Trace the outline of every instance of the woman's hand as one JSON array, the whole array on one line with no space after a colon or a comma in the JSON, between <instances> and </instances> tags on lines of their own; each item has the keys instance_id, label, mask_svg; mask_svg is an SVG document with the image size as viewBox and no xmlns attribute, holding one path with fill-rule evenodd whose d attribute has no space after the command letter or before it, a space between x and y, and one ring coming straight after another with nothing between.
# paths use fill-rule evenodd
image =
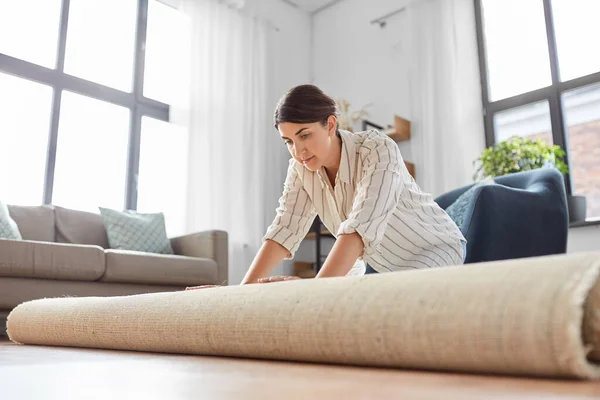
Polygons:
<instances>
[{"instance_id":1,"label":"woman's hand","mask_svg":"<svg viewBox=\"0 0 600 400\"><path fill-rule=\"evenodd\" d=\"M258 279L257 283L270 283L284 281L293 280L297 280L302 279L302 278L294 276L274 276L270 277L262 278Z\"/></svg>"},{"instance_id":2,"label":"woman's hand","mask_svg":"<svg viewBox=\"0 0 600 400\"><path fill-rule=\"evenodd\" d=\"M298 280L303 278L293 276L273 276L271 277L261 278L254 282L243 283L243 284L262 283L270 283L283 281L294 280ZM201 286L186 287L186 291L190 290L194 290L208 288L219 287L222 285L199 285Z\"/></svg>"},{"instance_id":3,"label":"woman's hand","mask_svg":"<svg viewBox=\"0 0 600 400\"><path fill-rule=\"evenodd\" d=\"M185 291L192 290L207 288L218 287L221 285L202 285L200 286L186 287Z\"/></svg>"}]
</instances>

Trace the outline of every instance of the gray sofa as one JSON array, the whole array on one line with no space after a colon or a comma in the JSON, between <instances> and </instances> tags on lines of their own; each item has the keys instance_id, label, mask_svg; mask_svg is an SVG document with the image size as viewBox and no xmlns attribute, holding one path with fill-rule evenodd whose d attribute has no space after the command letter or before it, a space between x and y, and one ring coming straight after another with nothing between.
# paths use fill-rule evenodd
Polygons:
<instances>
[{"instance_id":1,"label":"gray sofa","mask_svg":"<svg viewBox=\"0 0 600 400\"><path fill-rule=\"evenodd\" d=\"M228 238L226 232L214 230L170 238L175 255L156 254L110 249L101 215L54 206L22 206L8 205L9 213L18 226L24 240L0 239L0 333L5 331L2 327L3 319L10 310L22 302L40 298L70 296L118 296L153 292L182 290L187 286L210 284L227 284L228 266Z\"/></svg>"}]
</instances>

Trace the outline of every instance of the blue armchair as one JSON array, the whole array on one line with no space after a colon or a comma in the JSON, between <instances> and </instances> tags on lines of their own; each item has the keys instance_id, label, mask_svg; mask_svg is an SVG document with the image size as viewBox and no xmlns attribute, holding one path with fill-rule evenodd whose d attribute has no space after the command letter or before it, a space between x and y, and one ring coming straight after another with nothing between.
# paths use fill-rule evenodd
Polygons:
<instances>
[{"instance_id":1,"label":"blue armchair","mask_svg":"<svg viewBox=\"0 0 600 400\"><path fill-rule=\"evenodd\" d=\"M494 178L495 184L474 187L472 199L466 207L464 221L460 227L468 242L466 263L481 262L565 253L567 245L568 225L568 212L565 187L562 174L554 168L543 168ZM452 191L438 197L435 201L445 210L465 192L475 185L469 185Z\"/></svg>"}]
</instances>

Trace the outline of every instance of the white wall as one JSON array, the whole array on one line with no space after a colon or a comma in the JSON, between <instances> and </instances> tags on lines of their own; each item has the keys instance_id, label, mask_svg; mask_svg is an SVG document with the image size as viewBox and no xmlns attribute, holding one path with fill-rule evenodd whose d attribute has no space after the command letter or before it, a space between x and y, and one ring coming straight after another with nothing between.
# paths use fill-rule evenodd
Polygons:
<instances>
[{"instance_id":1,"label":"white wall","mask_svg":"<svg viewBox=\"0 0 600 400\"><path fill-rule=\"evenodd\" d=\"M367 7L364 0L344 0L314 16L313 25L314 32L312 74L316 85L335 98L343 98L349 101L353 109L359 109L368 104L374 104L369 109L370 115L367 119L384 126L392 124L394 113L409 119L410 109L410 100L408 90L408 72L406 55L406 43L402 41L407 36L406 11L389 18L385 29L376 24L370 24L370 21L403 7L409 1L405 0L370 0ZM405 159L410 160L410 143L400 143L400 149Z\"/></svg>"},{"instance_id":2,"label":"white wall","mask_svg":"<svg viewBox=\"0 0 600 400\"><path fill-rule=\"evenodd\" d=\"M572 228L569 229L568 245L567 250L568 253L594 251L600 251L600 225L595 225L591 226L587 226Z\"/></svg>"}]
</instances>

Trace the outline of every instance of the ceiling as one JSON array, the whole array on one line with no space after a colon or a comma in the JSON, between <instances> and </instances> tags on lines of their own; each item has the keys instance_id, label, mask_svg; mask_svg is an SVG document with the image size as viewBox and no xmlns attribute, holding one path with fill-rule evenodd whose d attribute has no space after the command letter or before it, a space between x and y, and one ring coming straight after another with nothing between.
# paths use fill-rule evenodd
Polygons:
<instances>
[{"instance_id":1,"label":"ceiling","mask_svg":"<svg viewBox=\"0 0 600 400\"><path fill-rule=\"evenodd\" d=\"M337 2L342 0L282 0L296 6L301 9L309 13L315 13Z\"/></svg>"}]
</instances>

